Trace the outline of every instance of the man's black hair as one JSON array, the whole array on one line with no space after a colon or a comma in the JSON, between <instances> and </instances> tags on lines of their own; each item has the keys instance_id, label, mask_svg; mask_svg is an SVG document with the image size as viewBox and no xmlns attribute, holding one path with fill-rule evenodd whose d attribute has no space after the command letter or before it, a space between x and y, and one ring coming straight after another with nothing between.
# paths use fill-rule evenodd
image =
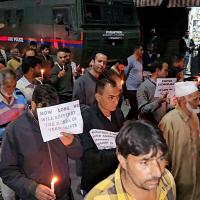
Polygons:
<instances>
[{"instance_id":1,"label":"man's black hair","mask_svg":"<svg viewBox=\"0 0 200 200\"><path fill-rule=\"evenodd\" d=\"M63 48L64 52L66 53L70 53L71 55L71 50L68 48Z\"/></svg>"},{"instance_id":2,"label":"man's black hair","mask_svg":"<svg viewBox=\"0 0 200 200\"><path fill-rule=\"evenodd\" d=\"M117 60L116 63L123 64L125 66L129 65L128 64L128 62L127 58L121 58Z\"/></svg>"},{"instance_id":3,"label":"man's black hair","mask_svg":"<svg viewBox=\"0 0 200 200\"><path fill-rule=\"evenodd\" d=\"M71 53L71 50L68 48L60 48L57 50L57 54L60 52Z\"/></svg>"},{"instance_id":4,"label":"man's black hair","mask_svg":"<svg viewBox=\"0 0 200 200\"><path fill-rule=\"evenodd\" d=\"M37 46L37 42L35 41L30 41L29 45L30 43L30 46Z\"/></svg>"},{"instance_id":5,"label":"man's black hair","mask_svg":"<svg viewBox=\"0 0 200 200\"><path fill-rule=\"evenodd\" d=\"M34 90L32 97L32 101L33 101L37 104L35 105L41 104L41 107L46 107L56 105L60 102L59 101L57 93L54 87L50 85L46 84L42 84L44 85L38 85Z\"/></svg>"},{"instance_id":6,"label":"man's black hair","mask_svg":"<svg viewBox=\"0 0 200 200\"><path fill-rule=\"evenodd\" d=\"M140 121L138 120L136 121L127 121L120 130L119 133L116 138L116 143L118 152L124 157L125 157L126 159L129 154L136 156L143 155L150 153L152 150L153 152L152 156L154 156L160 151L162 152L163 156L167 155L168 151L168 147L162 134L160 130L159 129L155 129L152 125L144 121Z\"/></svg>"},{"instance_id":7,"label":"man's black hair","mask_svg":"<svg viewBox=\"0 0 200 200\"><path fill-rule=\"evenodd\" d=\"M139 43L135 45L133 49L133 53L134 52L140 48L140 47L144 47L145 46L141 43Z\"/></svg>"},{"instance_id":8,"label":"man's black hair","mask_svg":"<svg viewBox=\"0 0 200 200\"><path fill-rule=\"evenodd\" d=\"M164 63L168 63L166 62L162 59L161 58L155 61L154 62L150 68L149 66L149 71L152 73L156 72L157 69L162 70L163 66Z\"/></svg>"},{"instance_id":9,"label":"man's black hair","mask_svg":"<svg viewBox=\"0 0 200 200\"><path fill-rule=\"evenodd\" d=\"M28 72L30 68L35 68L37 64L41 64L42 62L43 61L39 58L34 56L30 56L28 57L23 59L22 64L22 70L23 74L29 73Z\"/></svg>"},{"instance_id":10,"label":"man's black hair","mask_svg":"<svg viewBox=\"0 0 200 200\"><path fill-rule=\"evenodd\" d=\"M102 79L97 81L96 89L96 93L102 94L104 89L107 84L109 84L113 87L116 87L117 86L115 81L110 79L104 78Z\"/></svg>"},{"instance_id":11,"label":"man's black hair","mask_svg":"<svg viewBox=\"0 0 200 200\"><path fill-rule=\"evenodd\" d=\"M45 49L46 48L50 49L50 46L47 44L42 44L40 47L40 49L41 51Z\"/></svg>"}]
</instances>

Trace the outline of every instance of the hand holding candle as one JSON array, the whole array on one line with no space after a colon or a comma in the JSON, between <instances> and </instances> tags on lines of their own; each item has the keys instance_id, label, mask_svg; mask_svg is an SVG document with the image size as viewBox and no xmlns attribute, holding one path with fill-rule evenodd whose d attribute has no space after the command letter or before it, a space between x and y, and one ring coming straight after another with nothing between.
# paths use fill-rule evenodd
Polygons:
<instances>
[{"instance_id":1,"label":"hand holding candle","mask_svg":"<svg viewBox=\"0 0 200 200\"><path fill-rule=\"evenodd\" d=\"M56 183L58 179L56 178L58 177L53 177L51 183L51 190L54 194L54 188L55 190L54 186L55 188L55 181Z\"/></svg>"}]
</instances>

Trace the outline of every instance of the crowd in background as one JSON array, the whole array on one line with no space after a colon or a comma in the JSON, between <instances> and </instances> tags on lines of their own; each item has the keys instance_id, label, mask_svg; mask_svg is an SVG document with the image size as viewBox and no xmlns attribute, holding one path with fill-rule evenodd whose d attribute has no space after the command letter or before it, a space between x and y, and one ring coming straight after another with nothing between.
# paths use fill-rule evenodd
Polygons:
<instances>
[{"instance_id":1,"label":"crowd in background","mask_svg":"<svg viewBox=\"0 0 200 200\"><path fill-rule=\"evenodd\" d=\"M0 55L0 138L2 142L0 170L2 195L5 200L20 199L39 199L43 200L58 199L73 199L71 190L67 156L76 160L77 172L81 177L80 193L88 200L112 199L162 200L196 200L200 199L200 176L199 171L200 134L198 112L199 114L199 98L198 83L184 80L186 64L193 49L194 45L186 35L180 41L180 52L172 54L169 59L163 58L159 51L159 38L155 35L145 48L142 44L134 45L133 54L123 58L119 58L112 66L108 66L108 56L101 51L93 53L87 67L82 68L72 61L70 48L58 49L55 60L50 54L50 46L41 44L39 51L36 43L32 41L22 56L18 48L11 49L9 55L2 49ZM36 109L68 102L79 100L84 125L82 134L77 136L67 133L60 138L52 141L47 145L42 142ZM117 150L113 148L99 149L90 134L95 129L118 133L116 140ZM158 78L176 78L174 97L165 92L161 97L155 97L156 85ZM52 170L48 157L49 148L55 161L54 172L63 179L59 186L53 192L50 188ZM130 109L126 117L121 108L123 102ZM193 65L198 62L194 58ZM131 120L128 124L125 120ZM113 173L112 177L106 178ZM66 151L62 146L66 146ZM122 195L121 199L118 195Z\"/></svg>"}]
</instances>

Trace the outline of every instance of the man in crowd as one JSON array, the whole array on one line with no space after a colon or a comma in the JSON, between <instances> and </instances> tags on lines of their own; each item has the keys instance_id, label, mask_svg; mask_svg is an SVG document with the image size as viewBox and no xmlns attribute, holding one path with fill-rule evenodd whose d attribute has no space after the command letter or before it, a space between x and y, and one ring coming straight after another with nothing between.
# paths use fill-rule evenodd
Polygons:
<instances>
[{"instance_id":1,"label":"man in crowd","mask_svg":"<svg viewBox=\"0 0 200 200\"><path fill-rule=\"evenodd\" d=\"M9 67L14 71L16 71L19 66L21 66L22 62L22 59L18 48L15 48L10 50L11 58L7 63L7 67Z\"/></svg>"},{"instance_id":2,"label":"man in crowd","mask_svg":"<svg viewBox=\"0 0 200 200\"><path fill-rule=\"evenodd\" d=\"M9 123L13 121L22 114L22 113L25 109L26 105L26 100L22 93L18 90L16 90L16 74L11 70L13 69L5 69L0 72L0 143L1 143L3 135L5 128ZM4 200L14 200L15 196L14 192L1 182L1 189L2 195Z\"/></svg>"},{"instance_id":3,"label":"man in crowd","mask_svg":"<svg viewBox=\"0 0 200 200\"><path fill-rule=\"evenodd\" d=\"M0 48L0 63L4 63L6 67L8 61L8 57L6 51L4 49Z\"/></svg>"},{"instance_id":4,"label":"man in crowd","mask_svg":"<svg viewBox=\"0 0 200 200\"><path fill-rule=\"evenodd\" d=\"M142 61L143 59L143 70L146 71L150 71L150 69L155 61L157 60L157 55L154 51L153 46L154 45L150 43L149 45L148 43L147 49L148 50L144 51L143 57Z\"/></svg>"},{"instance_id":5,"label":"man in crowd","mask_svg":"<svg viewBox=\"0 0 200 200\"><path fill-rule=\"evenodd\" d=\"M29 103L30 103L34 89L35 88L37 84L41 84L41 82L36 80L36 76L37 77L41 75L41 65L42 61L38 58L34 56L30 57L28 57L23 60L22 67L23 76L17 81L17 85L16 88L18 88L24 95L28 102Z\"/></svg>"},{"instance_id":6,"label":"man in crowd","mask_svg":"<svg viewBox=\"0 0 200 200\"><path fill-rule=\"evenodd\" d=\"M53 60L53 58L49 55L50 53L50 46L45 44L44 44L40 46L40 54L41 52L40 57L42 58L43 62L50 60L54 61Z\"/></svg>"},{"instance_id":7,"label":"man in crowd","mask_svg":"<svg viewBox=\"0 0 200 200\"><path fill-rule=\"evenodd\" d=\"M163 132L165 138L170 150L171 154L171 170L175 180L177 188L177 200L200 200L200 169L199 171L200 161L199 153L200 147L200 132L199 121L197 115L199 112L199 99L200 95L198 90L194 82L176 82L175 85L175 93L177 100L177 107L173 110L166 114L161 121L159 125Z\"/></svg>"},{"instance_id":8,"label":"man in crowd","mask_svg":"<svg viewBox=\"0 0 200 200\"><path fill-rule=\"evenodd\" d=\"M167 97L167 93L161 97L154 97L156 89L156 84L157 78L164 78L167 76L168 72L168 64L160 60L156 62L151 66L150 71L152 73L151 77L146 79L139 87L137 91L137 97L139 114L140 118L151 121L153 124L157 125L160 121L161 119L167 111L167 103L166 101Z\"/></svg>"},{"instance_id":9,"label":"man in crowd","mask_svg":"<svg viewBox=\"0 0 200 200\"><path fill-rule=\"evenodd\" d=\"M50 80L51 80L51 82L57 91L59 98L59 103L63 103L70 102L72 99L73 81L72 67L68 61L68 54L66 53L66 49L59 49L57 53L57 61L54 67L53 67Z\"/></svg>"},{"instance_id":10,"label":"man in crowd","mask_svg":"<svg viewBox=\"0 0 200 200\"><path fill-rule=\"evenodd\" d=\"M18 90L16 90L16 74L10 69L3 69L0 73L0 137L2 140L3 132L8 124L9 123L17 118L25 109L26 104L26 100L22 93Z\"/></svg>"},{"instance_id":11,"label":"man in crowd","mask_svg":"<svg viewBox=\"0 0 200 200\"><path fill-rule=\"evenodd\" d=\"M117 157L119 161L119 166L113 175L110 176L94 187L89 193L84 200L104 200L102 199L123 200L129 199L133 200L175 200L176 198L175 183L173 178L169 171L165 168L166 164L166 160L168 152L168 148L162 135L158 130L154 129L152 125L147 124L146 122L140 121L130 121L121 128L119 133L116 139L117 153Z\"/></svg>"},{"instance_id":12,"label":"man in crowd","mask_svg":"<svg viewBox=\"0 0 200 200\"><path fill-rule=\"evenodd\" d=\"M27 109L21 116L6 128L5 132L5 136L3 140L0 168L0 175L2 178L4 183L14 190L21 200L33 200L37 199L42 200L52 200L56 199L61 200L72 200L71 194L68 160L68 157L73 158L81 157L82 149L79 142L72 134L62 133L63 135L61 138L50 141L47 143L43 142L37 115L37 108L58 105L58 97L54 87L47 85L38 85L34 91L31 103L31 109ZM54 174L58 179L55 185L55 192L51 190L51 181Z\"/></svg>"},{"instance_id":13,"label":"man in crowd","mask_svg":"<svg viewBox=\"0 0 200 200\"><path fill-rule=\"evenodd\" d=\"M95 104L96 98L95 100L95 95L96 83L97 81L104 71L106 67L107 63L107 56L102 53L98 53L92 58L91 65L91 69L84 74L84 75L77 79L74 85L73 95L73 99L79 99L81 106L82 111L90 106Z\"/></svg>"},{"instance_id":14,"label":"man in crowd","mask_svg":"<svg viewBox=\"0 0 200 200\"><path fill-rule=\"evenodd\" d=\"M170 64L169 66L167 78L176 78L178 82L179 81L183 81L184 79L184 64L185 66L184 56L180 54L174 54L172 55L171 55L169 64Z\"/></svg>"},{"instance_id":15,"label":"man in crowd","mask_svg":"<svg viewBox=\"0 0 200 200\"><path fill-rule=\"evenodd\" d=\"M74 80L80 76L80 73L82 73L79 65L77 66L75 62L72 61L72 53L70 49L68 48L64 48L64 50L66 54L66 62L68 66L69 64L72 68L73 80L74 78Z\"/></svg>"},{"instance_id":16,"label":"man in crowd","mask_svg":"<svg viewBox=\"0 0 200 200\"><path fill-rule=\"evenodd\" d=\"M179 50L181 55L184 56L185 62L185 70L188 71L190 70L191 60L192 54L195 47L195 43L194 43L193 39L189 38L189 31L187 30L182 38L180 39L179 44Z\"/></svg>"},{"instance_id":17,"label":"man in crowd","mask_svg":"<svg viewBox=\"0 0 200 200\"><path fill-rule=\"evenodd\" d=\"M126 78L127 96L131 107L128 114L126 118L129 119L138 119L138 110L136 93L139 86L142 82L142 76L143 68L142 64L143 48L141 45L137 45L134 49L133 56L132 54L129 58L128 56L128 66L126 67L125 74Z\"/></svg>"},{"instance_id":18,"label":"man in crowd","mask_svg":"<svg viewBox=\"0 0 200 200\"><path fill-rule=\"evenodd\" d=\"M29 46L29 48L35 50L33 51L37 52L37 46L38 46L36 41L30 41Z\"/></svg>"},{"instance_id":19,"label":"man in crowd","mask_svg":"<svg viewBox=\"0 0 200 200\"><path fill-rule=\"evenodd\" d=\"M96 92L95 97L97 101L97 105L83 111L82 116L83 116L84 128L83 134L80 135L81 142L84 150L82 158L82 172L81 187L83 195L88 192L92 187L105 178L110 174L114 172L118 164L117 159L115 153L116 148L111 146L107 147L99 147L97 143L96 144L92 137L92 132L96 131L99 132L103 131L102 140L107 139L106 135L110 136L110 134L116 135L122 125L124 118L121 110L117 107L120 96L120 90L117 86L116 82L106 79L102 79L97 82Z\"/></svg>"}]
</instances>

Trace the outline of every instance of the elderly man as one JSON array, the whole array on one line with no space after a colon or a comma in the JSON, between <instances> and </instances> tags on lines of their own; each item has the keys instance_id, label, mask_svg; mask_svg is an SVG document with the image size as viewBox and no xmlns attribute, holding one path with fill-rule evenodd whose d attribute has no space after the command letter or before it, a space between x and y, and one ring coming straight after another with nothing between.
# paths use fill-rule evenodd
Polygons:
<instances>
[{"instance_id":1,"label":"elderly man","mask_svg":"<svg viewBox=\"0 0 200 200\"><path fill-rule=\"evenodd\" d=\"M162 135L159 131L153 128L153 126L141 121L130 121L121 128L119 133L116 138L117 152L117 157L120 163L118 168L113 175L110 176L100 183L93 188L88 194L84 200L104 200L102 199L111 200L175 200L176 196L175 185L173 177L167 169L165 169L166 163L166 159L168 152L168 148Z\"/></svg>"},{"instance_id":2,"label":"elderly man","mask_svg":"<svg viewBox=\"0 0 200 200\"><path fill-rule=\"evenodd\" d=\"M20 91L16 89L16 75L13 71L12 69L3 69L0 73L0 143L1 143L4 131L7 125L13 121L22 114L22 113L25 109L27 101L23 95ZM14 192L1 182L1 187L2 195L4 200L14 200L15 196Z\"/></svg>"},{"instance_id":3,"label":"elderly man","mask_svg":"<svg viewBox=\"0 0 200 200\"><path fill-rule=\"evenodd\" d=\"M200 111L199 106L199 100L200 94L194 82L176 82L175 85L175 94L177 98L177 107L173 110L166 114L161 121L159 125L163 132L167 143L168 143L171 154L171 168L177 187L177 200L200 200L200 169L199 171L200 161L199 153L200 147L200 134L199 121L197 115Z\"/></svg>"},{"instance_id":4,"label":"elderly man","mask_svg":"<svg viewBox=\"0 0 200 200\"><path fill-rule=\"evenodd\" d=\"M4 183L14 190L21 200L33 200L37 199L42 200L72 200L71 194L68 160L68 157L73 158L77 158L81 156L82 150L81 146L77 139L71 134L63 133L64 135L57 139L50 141L47 143L43 142L36 110L38 108L56 105L58 104L58 97L54 87L47 85L38 85L34 90L31 103L31 109L27 109L21 116L6 128L5 132L5 136L3 140L2 151L0 166L0 175ZM59 179L57 180L54 192L51 188L51 181L54 175Z\"/></svg>"},{"instance_id":5,"label":"elderly man","mask_svg":"<svg viewBox=\"0 0 200 200\"><path fill-rule=\"evenodd\" d=\"M124 119L123 115L121 110L117 107L120 96L121 91L117 86L116 82L107 79L103 79L99 81L98 80L95 97L97 101L97 106L93 106L88 109L84 110L82 114L84 123L84 132L80 136L84 151L82 158L82 176L81 185L82 191L88 192L92 187L105 178L110 174L114 172L118 164L117 159L115 154L115 150L116 150L114 146L98 146L98 141L95 141L95 137L93 135L94 132L97 132L100 137L103 141L102 142L113 135L113 137L118 133L123 123Z\"/></svg>"}]
</instances>

